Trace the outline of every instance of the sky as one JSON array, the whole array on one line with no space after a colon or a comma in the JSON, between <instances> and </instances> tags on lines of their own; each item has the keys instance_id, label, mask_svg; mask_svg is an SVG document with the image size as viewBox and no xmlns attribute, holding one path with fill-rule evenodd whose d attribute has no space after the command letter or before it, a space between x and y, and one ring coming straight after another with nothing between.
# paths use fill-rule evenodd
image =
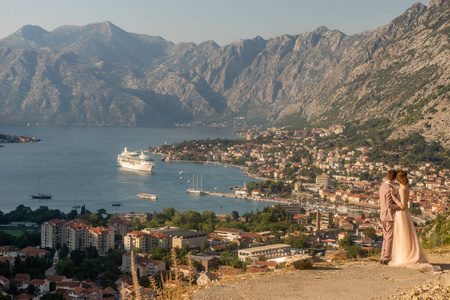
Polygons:
<instances>
[{"instance_id":1,"label":"sky","mask_svg":"<svg viewBox=\"0 0 450 300\"><path fill-rule=\"evenodd\" d=\"M193 42L197 44L210 39L222 46L239 39L249 39L259 36L267 39L286 34L296 35L312 31L321 26L339 30L349 35L367 30L373 30L388 23L418 1L412 0L269 0L0 0L0 39L13 33L25 25L38 25L49 32L63 25L84 25L98 22L109 21L128 32L147 34L153 36L160 36L175 43L184 42ZM428 2L420 2L428 6Z\"/></svg>"}]
</instances>

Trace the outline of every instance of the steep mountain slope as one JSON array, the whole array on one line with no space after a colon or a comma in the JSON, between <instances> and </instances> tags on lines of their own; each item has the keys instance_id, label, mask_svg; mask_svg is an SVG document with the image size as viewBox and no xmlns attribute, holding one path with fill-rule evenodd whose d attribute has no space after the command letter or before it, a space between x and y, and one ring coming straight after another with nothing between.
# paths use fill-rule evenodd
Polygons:
<instances>
[{"instance_id":1,"label":"steep mountain slope","mask_svg":"<svg viewBox=\"0 0 450 300\"><path fill-rule=\"evenodd\" d=\"M449 0L432 0L427 7L417 2L387 25L374 30L348 36L337 30L328 30L325 26L301 35L285 35L268 40L258 37L248 40L238 40L221 48L214 42L174 44L159 37L129 33L108 22L97 23L84 26L64 26L48 32L37 26L25 26L15 33L0 41L0 105L0 123L43 122L55 124L86 124L136 126L183 123L192 121L209 123L243 118L247 124L267 124L271 123L318 126L335 123L362 122L375 118L387 118L392 119L393 137L403 136L412 131L419 131L429 140L437 139L450 147L450 134L446 128L450 125L449 94L450 87L449 52L450 13Z\"/></svg>"}]
</instances>

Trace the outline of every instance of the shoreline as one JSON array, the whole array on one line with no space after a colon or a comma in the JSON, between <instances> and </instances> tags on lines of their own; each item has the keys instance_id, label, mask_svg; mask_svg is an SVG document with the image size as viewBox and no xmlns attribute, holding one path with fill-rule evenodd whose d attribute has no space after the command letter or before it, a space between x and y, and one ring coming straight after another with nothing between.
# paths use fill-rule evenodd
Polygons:
<instances>
[{"instance_id":1,"label":"shoreline","mask_svg":"<svg viewBox=\"0 0 450 300\"><path fill-rule=\"evenodd\" d=\"M255 201L264 202L269 202L281 204L291 205L296 204L300 204L295 197L291 198L281 199L274 199L256 198L249 196L242 196L233 194L225 193L217 193L213 192L205 191L208 195L215 196L233 198ZM252 175L247 172L249 168L242 166L238 166L230 164L226 164L218 162L204 161L177 160L170 160L164 162L182 162L191 163L212 164L234 167L238 168L244 172L244 174L251 178L256 179L263 181L267 180L274 181L273 179L265 178ZM364 213L372 213L376 212L378 208L354 205L348 207L349 210L360 211ZM329 206L322 203L316 205L322 207L329 210L334 210L338 209L334 206ZM157 152L148 152L154 155L159 155L163 157L167 157L170 155L166 154ZM300 207L314 207L315 205L305 205L305 204Z\"/></svg>"},{"instance_id":2,"label":"shoreline","mask_svg":"<svg viewBox=\"0 0 450 300\"><path fill-rule=\"evenodd\" d=\"M215 196L233 198L255 201L264 202L268 202L288 205L299 204L302 202L298 202L296 197L281 199L277 199L255 198L251 196L242 196L233 194L225 193L217 193L213 192L205 191L208 195ZM255 176L255 175L248 173L248 167L234 165L230 164L226 164L214 161L201 161L179 160L170 160L164 162L181 162L192 163L211 164L220 165L225 167L229 167L227 166L238 168L243 171L245 175L251 178L263 181L267 180L274 181L273 179ZM356 202L351 205L346 207L350 210L356 211L360 211L363 213L376 213L379 207L369 207L365 205L358 205ZM322 208L328 210L337 211L337 205L327 205L322 203L318 203L317 205L312 204L308 205L303 204L301 207L315 207ZM163 157L167 157L170 155L166 154L157 152L148 152L154 155L159 155Z\"/></svg>"},{"instance_id":3,"label":"shoreline","mask_svg":"<svg viewBox=\"0 0 450 300\"><path fill-rule=\"evenodd\" d=\"M201 161L181 160L170 160L164 162L179 162L194 163L209 164L213 164L220 165L225 167L229 167L227 166L238 168L244 172L244 174L251 178L256 179L263 181L267 180L274 181L273 179L263 177L259 177L255 175L248 172L248 167L235 165L222 163L221 162L211 161ZM164 153L156 152L148 152L154 155L159 155L164 157L168 157L169 155Z\"/></svg>"}]
</instances>

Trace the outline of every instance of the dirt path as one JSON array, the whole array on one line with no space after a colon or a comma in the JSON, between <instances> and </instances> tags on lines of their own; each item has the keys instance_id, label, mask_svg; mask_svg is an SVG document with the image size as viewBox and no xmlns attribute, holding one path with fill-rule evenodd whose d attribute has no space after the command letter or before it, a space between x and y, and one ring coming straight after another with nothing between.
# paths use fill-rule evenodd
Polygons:
<instances>
[{"instance_id":1,"label":"dirt path","mask_svg":"<svg viewBox=\"0 0 450 300\"><path fill-rule=\"evenodd\" d=\"M341 264L318 265L317 269L311 270L289 271L279 270L259 275L245 275L230 282L220 281L214 285L196 290L193 299L200 300L205 299L256 299L260 300L271 299L357 299L384 299L400 297L403 292L409 294L401 296L406 299L412 299L413 289L418 286L423 286L429 283L433 288L437 288L437 281L444 276L447 280L450 273L450 252L443 255L430 255L429 258L431 263L440 265L443 271L435 274L425 273L415 270L384 266L372 261L347 261ZM439 299L442 296L430 295L435 292L429 291L430 297L420 299ZM424 297L427 292L423 291L419 291ZM439 295L448 293L440 290ZM449 299L449 294L441 299Z\"/></svg>"}]
</instances>

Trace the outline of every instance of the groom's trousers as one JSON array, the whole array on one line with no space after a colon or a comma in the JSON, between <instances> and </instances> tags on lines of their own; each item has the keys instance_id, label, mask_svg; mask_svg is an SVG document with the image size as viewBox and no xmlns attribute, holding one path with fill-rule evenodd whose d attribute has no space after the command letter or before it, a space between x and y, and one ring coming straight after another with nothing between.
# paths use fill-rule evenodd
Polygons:
<instances>
[{"instance_id":1,"label":"groom's trousers","mask_svg":"<svg viewBox=\"0 0 450 300\"><path fill-rule=\"evenodd\" d=\"M394 221L382 221L383 235L383 239L381 255L380 261L390 261L391 257L393 241Z\"/></svg>"}]
</instances>

